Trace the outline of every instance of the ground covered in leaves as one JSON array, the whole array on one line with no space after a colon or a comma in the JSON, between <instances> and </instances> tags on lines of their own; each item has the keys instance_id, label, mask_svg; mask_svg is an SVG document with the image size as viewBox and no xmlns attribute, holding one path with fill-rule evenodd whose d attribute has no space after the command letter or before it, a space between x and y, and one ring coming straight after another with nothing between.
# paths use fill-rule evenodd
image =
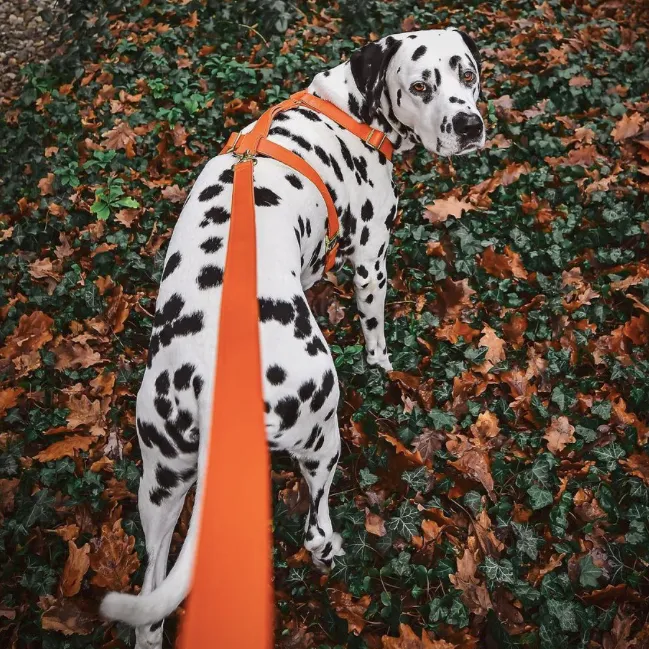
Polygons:
<instances>
[{"instance_id":1,"label":"ground covered in leaves","mask_svg":"<svg viewBox=\"0 0 649 649\"><path fill-rule=\"evenodd\" d=\"M484 53L484 110L490 137L487 150L458 160L435 159L421 151L396 166L403 197L389 257L388 342L395 370L388 376L365 365L349 272L343 271L315 288L310 300L333 348L343 389L340 411L344 448L331 499L334 523L345 538L347 553L327 578L314 572L301 546L306 501L298 470L287 457L274 458L276 628L279 648L420 649L539 648L640 649L649 647L649 459L646 453L649 415L649 197L649 63L646 7L631 0L506 1L501 3L350 0L305 2L101 0L90 13L87 3L73 2L67 52L46 66L26 68L23 93L0 117L1 192L0 203L0 557L0 641L1 647L49 649L128 647L129 629L100 624L94 609L107 588L135 592L143 574L144 548L135 499L139 474L134 419L135 397L144 368L155 298L167 241L189 186L229 133L368 40L388 33L452 25L473 34ZM172 546L176 554L189 519L185 511ZM245 507L234 483L228 496L234 507ZM169 644L174 637L174 619L166 626Z\"/></svg>"}]
</instances>

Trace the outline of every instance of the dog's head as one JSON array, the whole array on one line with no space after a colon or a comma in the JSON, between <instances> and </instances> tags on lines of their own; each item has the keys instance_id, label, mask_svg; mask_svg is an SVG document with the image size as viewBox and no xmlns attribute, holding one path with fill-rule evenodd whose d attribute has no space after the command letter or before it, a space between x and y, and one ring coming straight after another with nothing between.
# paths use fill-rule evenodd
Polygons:
<instances>
[{"instance_id":1,"label":"dog's head","mask_svg":"<svg viewBox=\"0 0 649 649\"><path fill-rule=\"evenodd\" d=\"M480 80L481 64L479 52L474 42L466 33L454 29L422 31L388 37L367 45L353 54L350 61L354 81L366 100L361 108L364 121L371 122L375 118L398 131L407 143L421 142L426 149L444 156L467 153L483 147L485 142L485 130L482 118L476 107L476 102L480 94Z\"/></svg>"}]
</instances>

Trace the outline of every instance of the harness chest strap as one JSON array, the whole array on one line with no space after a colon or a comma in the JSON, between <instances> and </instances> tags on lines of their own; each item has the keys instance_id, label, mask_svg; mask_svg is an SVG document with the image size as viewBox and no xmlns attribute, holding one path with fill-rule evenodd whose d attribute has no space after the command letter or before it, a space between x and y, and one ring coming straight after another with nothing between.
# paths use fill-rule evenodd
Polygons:
<instances>
[{"instance_id":1,"label":"harness chest strap","mask_svg":"<svg viewBox=\"0 0 649 649\"><path fill-rule=\"evenodd\" d=\"M377 150L391 160L392 144L383 133L365 124L359 123L346 113L330 102L319 98L305 91L300 91L281 103L268 109L257 121L252 130L245 134L233 133L220 153L233 153L243 159L247 157L253 157L258 153L274 159L292 168L312 182L322 195L327 209L327 233L325 239L325 272L334 266L338 247L339 223L335 206L328 190L317 172L301 157L289 150L267 139L268 133L274 117L279 113L303 105L328 117L363 140L369 146Z\"/></svg>"}]
</instances>

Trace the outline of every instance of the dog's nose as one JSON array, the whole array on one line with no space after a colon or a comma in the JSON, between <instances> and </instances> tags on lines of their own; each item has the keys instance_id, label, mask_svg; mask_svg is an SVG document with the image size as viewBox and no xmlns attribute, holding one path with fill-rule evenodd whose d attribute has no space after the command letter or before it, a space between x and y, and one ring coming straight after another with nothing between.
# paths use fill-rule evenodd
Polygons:
<instances>
[{"instance_id":1,"label":"dog's nose","mask_svg":"<svg viewBox=\"0 0 649 649\"><path fill-rule=\"evenodd\" d=\"M461 136L467 138L477 138L482 134L483 128L483 123L479 114L475 113L471 113L459 112L453 117L452 122L453 127L456 133Z\"/></svg>"}]
</instances>

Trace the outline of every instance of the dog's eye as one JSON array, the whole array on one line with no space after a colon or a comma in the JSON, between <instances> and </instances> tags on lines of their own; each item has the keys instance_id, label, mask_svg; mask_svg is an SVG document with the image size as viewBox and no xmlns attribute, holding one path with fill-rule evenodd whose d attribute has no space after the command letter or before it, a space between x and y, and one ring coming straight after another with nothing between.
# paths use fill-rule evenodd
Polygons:
<instances>
[{"instance_id":1,"label":"dog's eye","mask_svg":"<svg viewBox=\"0 0 649 649\"><path fill-rule=\"evenodd\" d=\"M463 72L462 77L464 81L464 82L469 84L474 82L475 80L475 73L469 70L467 70Z\"/></svg>"},{"instance_id":2,"label":"dog's eye","mask_svg":"<svg viewBox=\"0 0 649 649\"><path fill-rule=\"evenodd\" d=\"M427 84L423 82L416 82L411 85L411 91L413 91L419 93L425 92L427 88Z\"/></svg>"}]
</instances>

